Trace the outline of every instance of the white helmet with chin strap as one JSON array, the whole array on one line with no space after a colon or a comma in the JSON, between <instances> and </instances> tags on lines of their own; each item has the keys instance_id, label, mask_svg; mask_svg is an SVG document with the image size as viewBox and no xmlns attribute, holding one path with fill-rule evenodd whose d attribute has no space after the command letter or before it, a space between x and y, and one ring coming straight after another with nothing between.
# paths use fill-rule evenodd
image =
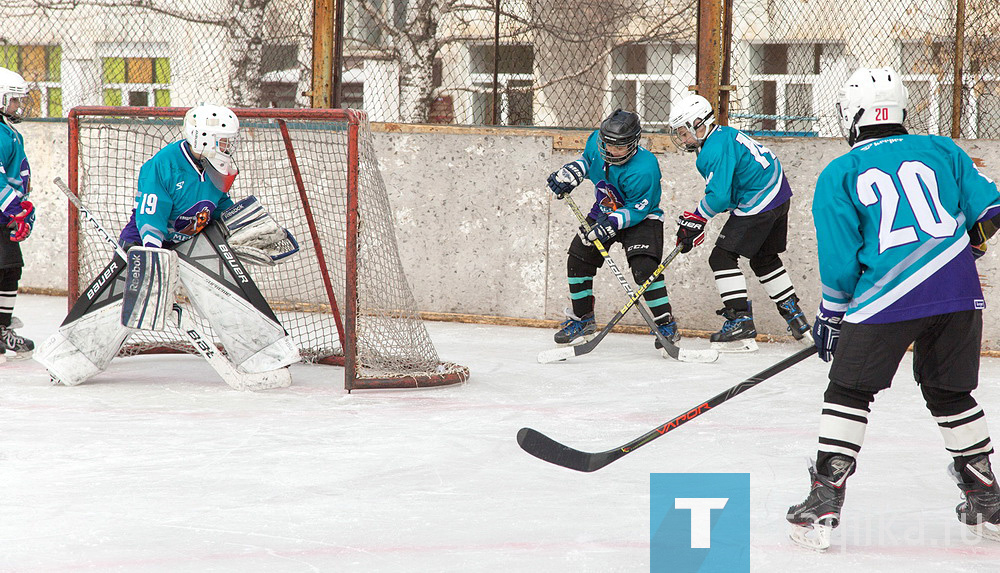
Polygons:
<instances>
[{"instance_id":1,"label":"white helmet with chin strap","mask_svg":"<svg viewBox=\"0 0 1000 573\"><path fill-rule=\"evenodd\" d=\"M0 115L7 119L12 123L19 123L24 116L26 105L26 100L28 93L28 85L24 78L19 74L9 69L0 67ZM19 103L13 111L9 109L11 102L15 100Z\"/></svg>"},{"instance_id":2,"label":"white helmet with chin strap","mask_svg":"<svg viewBox=\"0 0 1000 573\"><path fill-rule=\"evenodd\" d=\"M836 105L842 131L849 145L854 145L858 138L860 128L865 126L902 124L905 118L908 99L908 91L897 74L890 68L859 68L850 77L838 93Z\"/></svg>"},{"instance_id":3,"label":"white helmet with chin strap","mask_svg":"<svg viewBox=\"0 0 1000 573\"><path fill-rule=\"evenodd\" d=\"M239 126L238 118L233 111L226 107L209 104L200 104L187 111L184 118L184 136L192 151L206 159L224 176L236 171L233 155L235 151Z\"/></svg>"},{"instance_id":4,"label":"white helmet with chin strap","mask_svg":"<svg viewBox=\"0 0 1000 573\"><path fill-rule=\"evenodd\" d=\"M686 97L676 107L671 114L669 120L670 127L674 130L672 136L676 145L688 151L696 151L703 143L711 131L714 120L714 110L710 102L701 95L693 94ZM694 139L694 143L684 142L683 132L689 133ZM698 137L697 132L703 125L705 130L703 137Z\"/></svg>"}]
</instances>

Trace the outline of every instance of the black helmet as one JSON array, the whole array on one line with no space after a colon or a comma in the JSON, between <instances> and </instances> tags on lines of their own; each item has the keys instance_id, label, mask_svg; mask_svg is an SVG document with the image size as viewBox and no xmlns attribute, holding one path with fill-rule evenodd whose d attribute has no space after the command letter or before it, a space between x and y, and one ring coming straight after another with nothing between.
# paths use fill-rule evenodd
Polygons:
<instances>
[{"instance_id":1,"label":"black helmet","mask_svg":"<svg viewBox=\"0 0 1000 573\"><path fill-rule=\"evenodd\" d=\"M602 158L608 165L620 165L626 163L637 151L641 135L641 127L638 115L634 113L617 109L602 122L599 129L599 150ZM621 155L609 155L606 149L608 145L627 147L627 151Z\"/></svg>"}]
</instances>

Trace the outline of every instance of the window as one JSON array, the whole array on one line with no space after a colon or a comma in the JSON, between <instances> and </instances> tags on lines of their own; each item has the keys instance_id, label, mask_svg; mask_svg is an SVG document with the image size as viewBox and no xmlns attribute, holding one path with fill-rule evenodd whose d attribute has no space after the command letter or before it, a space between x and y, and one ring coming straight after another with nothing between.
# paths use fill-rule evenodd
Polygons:
<instances>
[{"instance_id":1,"label":"window","mask_svg":"<svg viewBox=\"0 0 1000 573\"><path fill-rule=\"evenodd\" d=\"M29 95L26 115L34 117L62 117L61 58L61 47L48 45L0 45L0 66L16 71L23 76L29 85Z\"/></svg>"},{"instance_id":2,"label":"window","mask_svg":"<svg viewBox=\"0 0 1000 573\"><path fill-rule=\"evenodd\" d=\"M753 135L781 135L816 136L820 130L817 110L818 86L843 81L840 77L827 77L828 72L840 73L834 64L843 59L843 44L818 44L804 43L800 44L759 44L751 47L750 67L753 72L750 78L750 89L738 111L729 114L735 125Z\"/></svg>"},{"instance_id":3,"label":"window","mask_svg":"<svg viewBox=\"0 0 1000 573\"><path fill-rule=\"evenodd\" d=\"M493 112L496 107L496 123L500 125L533 125L533 47L529 45L501 45L497 54L497 101L494 101L493 81L494 45L475 45L470 48L470 76L473 94L472 103L472 124L494 124Z\"/></svg>"},{"instance_id":4,"label":"window","mask_svg":"<svg viewBox=\"0 0 1000 573\"><path fill-rule=\"evenodd\" d=\"M170 58L156 57L103 57L102 62L102 74L103 104L109 106L151 106L164 107L171 105L170 82Z\"/></svg>"},{"instance_id":5,"label":"window","mask_svg":"<svg viewBox=\"0 0 1000 573\"><path fill-rule=\"evenodd\" d=\"M612 50L609 83L609 100L606 106L607 114L619 108L636 112L640 117L644 127L666 127L668 124L672 100L687 95L686 85L693 82L693 46L669 45L625 45Z\"/></svg>"},{"instance_id":6,"label":"window","mask_svg":"<svg viewBox=\"0 0 1000 573\"><path fill-rule=\"evenodd\" d=\"M261 61L260 68L262 83L261 103L264 107L287 108L296 108L296 98L301 71L298 60L298 45L269 45L264 49Z\"/></svg>"}]
</instances>

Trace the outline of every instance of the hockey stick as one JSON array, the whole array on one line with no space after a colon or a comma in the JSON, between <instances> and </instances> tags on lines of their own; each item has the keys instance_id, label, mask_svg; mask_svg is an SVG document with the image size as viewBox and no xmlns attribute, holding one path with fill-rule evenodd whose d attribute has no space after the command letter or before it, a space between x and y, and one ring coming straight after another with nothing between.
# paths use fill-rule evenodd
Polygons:
<instances>
[{"instance_id":1,"label":"hockey stick","mask_svg":"<svg viewBox=\"0 0 1000 573\"><path fill-rule=\"evenodd\" d=\"M679 361L704 363L713 362L718 359L718 352L712 349L701 351L681 349L663 335L659 330L651 313L641 301L636 300L635 305L643 318L661 344L663 354ZM637 298L636 294L607 250L599 240L593 239L592 243L608 263L610 268L630 298ZM591 228L585 217L572 197L567 194L565 199L581 224L588 232Z\"/></svg>"},{"instance_id":2,"label":"hockey stick","mask_svg":"<svg viewBox=\"0 0 1000 573\"><path fill-rule=\"evenodd\" d=\"M598 470L683 424L714 408L816 353L816 346L801 350L680 415L620 447L607 451L595 453L582 452L564 445L531 428L522 428L517 435L518 444L526 452L544 461L581 472L592 472Z\"/></svg>"},{"instance_id":3,"label":"hockey stick","mask_svg":"<svg viewBox=\"0 0 1000 573\"><path fill-rule=\"evenodd\" d=\"M177 325L191 340L194 347L229 386L238 390L256 390L290 386L290 371L286 368L258 373L246 373L238 371L233 363L216 349L192 322L184 317L181 308L175 302L173 311L176 315ZM90 211L83 204L79 197L72 192L64 181L57 177L53 182L69 199L83 218L87 220L106 242L114 246L116 254L124 260L128 260L126 253L116 239L108 233Z\"/></svg>"},{"instance_id":4,"label":"hockey stick","mask_svg":"<svg viewBox=\"0 0 1000 573\"><path fill-rule=\"evenodd\" d=\"M681 251L682 247L678 246L666 257L660 265L636 291L616 314L597 335L587 342L574 346L556 348L540 352L538 356L538 363L550 363L590 353L624 316L632 307L640 297Z\"/></svg>"}]
</instances>

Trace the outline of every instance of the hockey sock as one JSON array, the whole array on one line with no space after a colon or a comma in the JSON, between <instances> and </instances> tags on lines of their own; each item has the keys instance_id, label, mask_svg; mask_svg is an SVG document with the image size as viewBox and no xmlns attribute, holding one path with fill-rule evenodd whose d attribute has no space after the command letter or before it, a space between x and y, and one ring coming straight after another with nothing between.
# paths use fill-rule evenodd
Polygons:
<instances>
[{"instance_id":1,"label":"hockey sock","mask_svg":"<svg viewBox=\"0 0 1000 573\"><path fill-rule=\"evenodd\" d=\"M874 392L845 388L831 381L824 395L824 401L820 423L819 442L816 466L820 474L829 475L828 461L835 455L845 455L855 459L863 444L871 402L874 402Z\"/></svg>"},{"instance_id":2,"label":"hockey sock","mask_svg":"<svg viewBox=\"0 0 1000 573\"><path fill-rule=\"evenodd\" d=\"M0 269L0 326L10 326L11 324L13 311L22 269L18 267L8 268Z\"/></svg>"},{"instance_id":3,"label":"hockey sock","mask_svg":"<svg viewBox=\"0 0 1000 573\"><path fill-rule=\"evenodd\" d=\"M672 311L665 282L661 274L654 282L653 281L642 295L653 316L666 322ZM658 266L656 259L650 256L638 255L629 259L630 267L636 284L643 284Z\"/></svg>"},{"instance_id":4,"label":"hockey sock","mask_svg":"<svg viewBox=\"0 0 1000 573\"><path fill-rule=\"evenodd\" d=\"M571 255L568 257L567 270L570 296L572 304L573 312L577 317L582 317L594 311L593 280L598 268Z\"/></svg>"},{"instance_id":5,"label":"hockey sock","mask_svg":"<svg viewBox=\"0 0 1000 573\"><path fill-rule=\"evenodd\" d=\"M737 311L748 311L746 280L739 267L737 254L720 248L716 246L711 253L708 260L710 267L713 271L717 288L725 307Z\"/></svg>"},{"instance_id":6,"label":"hockey sock","mask_svg":"<svg viewBox=\"0 0 1000 573\"><path fill-rule=\"evenodd\" d=\"M750 266L771 300L776 304L795 294L794 288L781 260L777 255L772 254L750 259Z\"/></svg>"},{"instance_id":7,"label":"hockey sock","mask_svg":"<svg viewBox=\"0 0 1000 573\"><path fill-rule=\"evenodd\" d=\"M920 387L928 408L938 425L947 450L954 458L956 470L961 473L970 459L983 454L992 454L993 450L984 412L969 391L954 391L928 387L922 384Z\"/></svg>"}]
</instances>

